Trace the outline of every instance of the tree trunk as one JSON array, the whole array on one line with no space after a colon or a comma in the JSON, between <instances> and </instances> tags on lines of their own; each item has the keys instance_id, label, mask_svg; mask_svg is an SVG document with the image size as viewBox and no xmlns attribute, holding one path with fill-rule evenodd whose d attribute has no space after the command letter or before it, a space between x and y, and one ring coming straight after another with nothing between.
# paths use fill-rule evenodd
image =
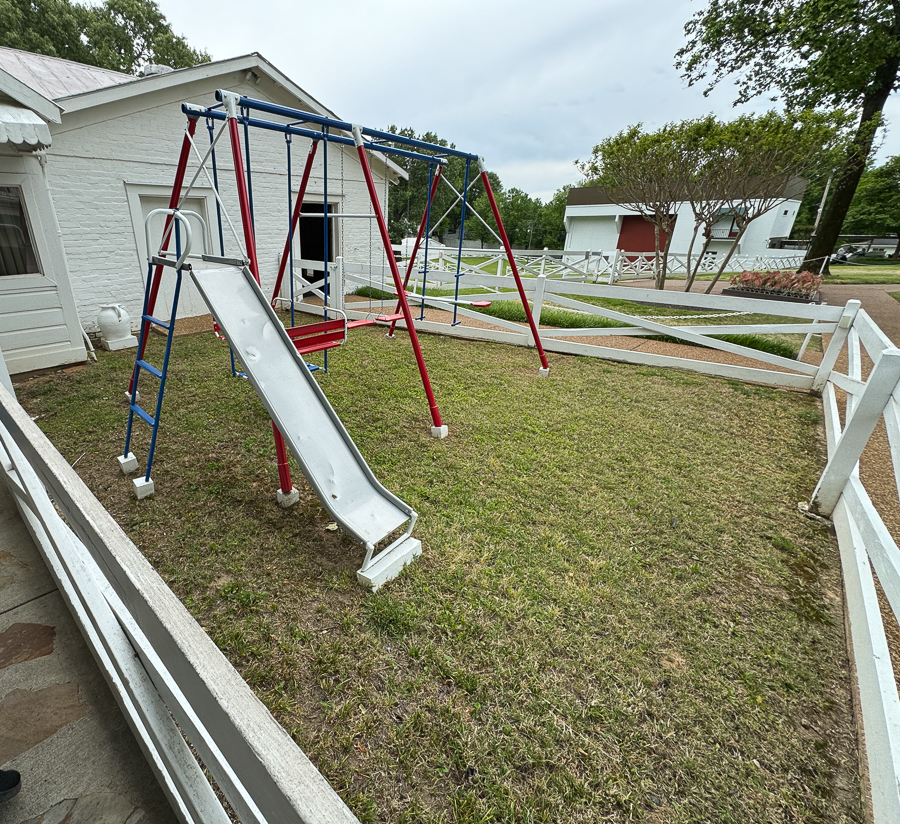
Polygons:
<instances>
[{"instance_id":1,"label":"tree trunk","mask_svg":"<svg viewBox=\"0 0 900 824\"><path fill-rule=\"evenodd\" d=\"M693 247L698 233L701 222L695 218L695 224L693 230L692 237L688 249L686 259L686 279L688 286L684 291L689 291L689 285L691 281L691 264Z\"/></svg>"},{"instance_id":2,"label":"tree trunk","mask_svg":"<svg viewBox=\"0 0 900 824\"><path fill-rule=\"evenodd\" d=\"M658 288L664 290L667 274L668 256L674 230L674 225L672 225L666 233L666 240L662 255L661 276L661 282Z\"/></svg>"},{"instance_id":3,"label":"tree trunk","mask_svg":"<svg viewBox=\"0 0 900 824\"><path fill-rule=\"evenodd\" d=\"M659 224L654 222L655 246L655 251L654 261L655 265L654 280L656 289L660 289L664 288L665 278L665 273L662 269L660 263L660 228Z\"/></svg>"},{"instance_id":4,"label":"tree trunk","mask_svg":"<svg viewBox=\"0 0 900 824\"><path fill-rule=\"evenodd\" d=\"M705 291L705 294L710 294L713 288L721 276L734 253L749 223L749 222L740 226L738 234L735 238L731 247L722 262L714 278Z\"/></svg>"},{"instance_id":5,"label":"tree trunk","mask_svg":"<svg viewBox=\"0 0 900 824\"><path fill-rule=\"evenodd\" d=\"M805 270L820 271L823 262L834 250L845 219L871 151L876 130L875 125L893 88L900 65L900 57L891 57L876 72L875 90L868 92L863 101L860 121L850 147L831 200L827 206L818 228L811 241L800 269ZM829 271L826 261L823 272L828 275Z\"/></svg>"},{"instance_id":6,"label":"tree trunk","mask_svg":"<svg viewBox=\"0 0 900 824\"><path fill-rule=\"evenodd\" d=\"M690 272L684 292L688 292L692 289L695 279L712 239L711 232L711 227L708 232L704 234L704 243L692 272Z\"/></svg>"}]
</instances>

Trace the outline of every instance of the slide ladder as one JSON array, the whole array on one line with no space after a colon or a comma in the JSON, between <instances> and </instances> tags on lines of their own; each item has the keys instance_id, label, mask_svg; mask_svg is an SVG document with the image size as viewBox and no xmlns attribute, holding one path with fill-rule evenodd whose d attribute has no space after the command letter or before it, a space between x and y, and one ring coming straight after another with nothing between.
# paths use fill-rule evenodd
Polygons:
<instances>
[{"instance_id":1,"label":"slide ladder","mask_svg":"<svg viewBox=\"0 0 900 824\"><path fill-rule=\"evenodd\" d=\"M422 550L420 542L410 536L418 514L377 480L305 363L247 266L242 261L224 266L219 258L210 269L195 262L188 271L232 349L243 364L246 375L320 501L341 528L366 547L365 561L357 574L361 582L374 588L393 577ZM375 556L376 546L408 521L407 531Z\"/></svg>"}]
</instances>

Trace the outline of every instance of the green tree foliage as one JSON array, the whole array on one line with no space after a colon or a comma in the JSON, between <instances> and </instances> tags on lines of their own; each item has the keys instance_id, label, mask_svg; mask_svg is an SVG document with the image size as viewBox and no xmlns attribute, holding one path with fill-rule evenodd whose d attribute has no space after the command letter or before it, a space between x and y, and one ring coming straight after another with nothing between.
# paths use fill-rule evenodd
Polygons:
<instances>
[{"instance_id":1,"label":"green tree foliage","mask_svg":"<svg viewBox=\"0 0 900 824\"><path fill-rule=\"evenodd\" d=\"M843 156L833 194L807 254L807 260L820 259L832 251L868 159L885 102L897 86L900 63L900 4L895 0L709 0L684 28L689 42L677 53L677 64L690 84L705 83L707 92L724 78L733 77L738 87L738 103L760 95L782 99L790 109L819 108L848 109L856 115L856 131Z\"/></svg>"},{"instance_id":2,"label":"green tree foliage","mask_svg":"<svg viewBox=\"0 0 900 824\"><path fill-rule=\"evenodd\" d=\"M405 157L395 156L390 159L408 172L409 178L400 180L392 189L389 200L388 229L393 242L398 242L405 237L414 237L417 233L427 202L429 187L429 164L423 161ZM432 233L440 235L458 230L461 218L461 204L454 204L458 197L443 181L437 189L431 208L430 226ZM462 192L466 177L466 161L456 157L449 157L441 175L458 191ZM456 147L430 131L417 135L413 129L390 126L388 132L450 148ZM483 192L481 181L476 181L479 175L477 164L472 162L469 169L469 184L474 183L469 190L468 198L476 201ZM500 180L490 172L492 187Z\"/></svg>"},{"instance_id":3,"label":"green tree foliage","mask_svg":"<svg viewBox=\"0 0 900 824\"><path fill-rule=\"evenodd\" d=\"M58 57L131 74L139 73L149 62L179 68L210 61L209 54L191 48L183 38L176 35L154 0L108 0L97 6L73 3L68 0L0 0L0 45Z\"/></svg>"},{"instance_id":4,"label":"green tree foliage","mask_svg":"<svg viewBox=\"0 0 900 824\"><path fill-rule=\"evenodd\" d=\"M567 184L557 190L549 201L543 205L542 214L543 243L542 248L546 247L550 249L559 250L564 247L566 234L564 219L569 191L575 184Z\"/></svg>"},{"instance_id":5,"label":"green tree foliage","mask_svg":"<svg viewBox=\"0 0 900 824\"><path fill-rule=\"evenodd\" d=\"M900 156L894 156L881 166L869 170L863 175L843 227L843 234L877 235L900 234Z\"/></svg>"},{"instance_id":6,"label":"green tree foliage","mask_svg":"<svg viewBox=\"0 0 900 824\"><path fill-rule=\"evenodd\" d=\"M512 248L562 248L565 239L564 214L568 185L559 190L547 204L517 188L505 189L498 176L489 170L488 178ZM410 158L392 157L393 161L406 170L410 178L401 180L391 189L388 214L389 233L393 242L398 243L405 237L413 237L417 234L426 205L429 186L428 163ZM487 194L480 180L477 165L473 161L469 170L469 189L467 201L472 208L466 212L465 239L482 241L486 246L497 246L497 228ZM432 203L430 225L433 235L440 237L457 232L461 224L462 210L453 189L441 182ZM462 191L466 176L465 159L449 157L442 174L453 186L457 193ZM390 126L388 132L450 148L456 147L430 131L418 135L413 129ZM473 209L482 220L475 216Z\"/></svg>"}]
</instances>

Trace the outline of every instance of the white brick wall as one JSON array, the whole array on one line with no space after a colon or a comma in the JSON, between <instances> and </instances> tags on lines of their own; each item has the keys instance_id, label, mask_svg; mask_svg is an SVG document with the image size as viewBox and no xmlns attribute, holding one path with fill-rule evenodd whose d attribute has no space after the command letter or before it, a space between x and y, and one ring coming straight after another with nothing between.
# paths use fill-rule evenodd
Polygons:
<instances>
[{"instance_id":1,"label":"white brick wall","mask_svg":"<svg viewBox=\"0 0 900 824\"><path fill-rule=\"evenodd\" d=\"M96 319L101 303L123 303L136 323L141 310L146 263L139 258L125 184L172 187L186 119L177 103L129 113L108 103L104 121L66 130L65 114L62 131L55 135L47 168L81 320L87 332L96 331ZM271 292L277 272L278 257L284 245L288 219L285 139L282 134L251 129L252 180L257 246L263 292ZM335 144L329 145L329 200L339 200L342 212L370 212L369 198L354 149L343 149L343 187L341 183L341 150ZM370 220L346 220L341 227L339 250L348 260L365 263L370 261ZM216 147L221 194L234 224L242 238L229 140L226 134ZM308 141L294 137L292 145L293 187L296 192L308 150ZM308 189L307 200L321 199L323 189L321 144ZM384 261L377 227L372 224L372 263ZM189 102L211 105L216 84L212 80L207 93L193 96ZM209 143L204 121L199 122L195 139L202 152ZM249 96L263 97L258 85L228 87ZM238 252L227 226L224 230L226 254ZM384 199L384 180L374 168L380 198ZM216 253L218 247L214 208L210 216ZM198 165L193 158L185 181L189 181ZM209 187L202 175L197 186Z\"/></svg>"}]
</instances>

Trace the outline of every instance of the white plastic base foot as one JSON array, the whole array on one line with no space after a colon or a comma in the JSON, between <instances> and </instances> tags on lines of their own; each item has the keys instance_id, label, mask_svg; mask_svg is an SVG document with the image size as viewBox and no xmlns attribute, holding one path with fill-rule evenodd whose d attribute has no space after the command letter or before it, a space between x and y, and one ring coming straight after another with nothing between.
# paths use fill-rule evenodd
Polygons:
<instances>
[{"instance_id":1,"label":"white plastic base foot","mask_svg":"<svg viewBox=\"0 0 900 824\"><path fill-rule=\"evenodd\" d=\"M137 470L139 467L137 459L133 453L129 452L126 456L119 455L117 458L122 473L127 475Z\"/></svg>"},{"instance_id":2,"label":"white plastic base foot","mask_svg":"<svg viewBox=\"0 0 900 824\"><path fill-rule=\"evenodd\" d=\"M133 482L136 495L139 500L153 495L155 491L154 483L152 479L143 478L134 479Z\"/></svg>"},{"instance_id":3,"label":"white plastic base foot","mask_svg":"<svg viewBox=\"0 0 900 824\"><path fill-rule=\"evenodd\" d=\"M295 488L292 487L290 491L286 493L279 489L276 496L278 504L283 508L287 509L299 500L299 491Z\"/></svg>"},{"instance_id":4,"label":"white plastic base foot","mask_svg":"<svg viewBox=\"0 0 900 824\"><path fill-rule=\"evenodd\" d=\"M448 426L444 424L440 426L431 426L431 437L438 439L443 439L448 437Z\"/></svg>"},{"instance_id":5,"label":"white plastic base foot","mask_svg":"<svg viewBox=\"0 0 900 824\"><path fill-rule=\"evenodd\" d=\"M541 367L538 371L540 377L548 377L550 372L549 366L548 368Z\"/></svg>"},{"instance_id":6,"label":"white plastic base foot","mask_svg":"<svg viewBox=\"0 0 900 824\"><path fill-rule=\"evenodd\" d=\"M394 339L395 337L395 335L390 333L386 333L386 338L390 339Z\"/></svg>"},{"instance_id":7,"label":"white plastic base foot","mask_svg":"<svg viewBox=\"0 0 900 824\"><path fill-rule=\"evenodd\" d=\"M382 584L397 577L404 567L410 563L421 554L421 541L411 537L395 547L389 552L379 556L365 570L361 569L357 571L357 579L360 584L374 591L378 590Z\"/></svg>"},{"instance_id":8,"label":"white plastic base foot","mask_svg":"<svg viewBox=\"0 0 900 824\"><path fill-rule=\"evenodd\" d=\"M129 404L134 403L140 403L140 396L139 391L134 393L134 400L132 400L132 394L126 391L124 394L129 403Z\"/></svg>"},{"instance_id":9,"label":"white plastic base foot","mask_svg":"<svg viewBox=\"0 0 900 824\"><path fill-rule=\"evenodd\" d=\"M137 347L138 343L138 339L132 335L127 337L109 341L101 337L101 344L103 348L109 351L116 351L127 348Z\"/></svg>"}]
</instances>

